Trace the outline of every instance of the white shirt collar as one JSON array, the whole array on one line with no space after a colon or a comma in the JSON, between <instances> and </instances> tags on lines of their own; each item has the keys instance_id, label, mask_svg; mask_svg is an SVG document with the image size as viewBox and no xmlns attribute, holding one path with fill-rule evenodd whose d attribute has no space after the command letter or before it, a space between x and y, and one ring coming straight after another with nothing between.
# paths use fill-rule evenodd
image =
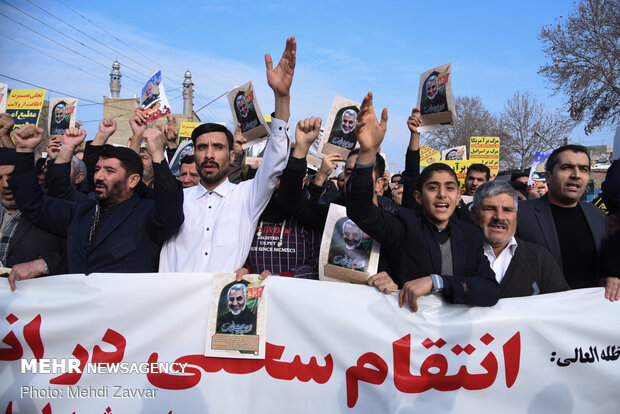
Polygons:
<instances>
[{"instance_id":1,"label":"white shirt collar","mask_svg":"<svg viewBox=\"0 0 620 414\"><path fill-rule=\"evenodd\" d=\"M514 256L515 251L517 247L517 242L514 236L513 236L506 247L505 248L502 252L503 253L505 249L509 249L511 257L512 256ZM484 245L484 249L486 253L491 254L494 258L495 256L494 251L492 246L485 240Z\"/></svg>"}]
</instances>

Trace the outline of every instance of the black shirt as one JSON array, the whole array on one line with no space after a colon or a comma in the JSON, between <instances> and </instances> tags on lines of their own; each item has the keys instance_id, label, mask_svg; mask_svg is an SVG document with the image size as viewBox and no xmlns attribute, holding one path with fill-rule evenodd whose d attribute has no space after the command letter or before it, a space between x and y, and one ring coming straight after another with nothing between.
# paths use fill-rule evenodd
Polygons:
<instances>
[{"instance_id":1,"label":"black shirt","mask_svg":"<svg viewBox=\"0 0 620 414\"><path fill-rule=\"evenodd\" d=\"M596 249L592 235L583 213L578 205L574 207L567 208L558 206L550 203L550 207L559 241L561 253L563 273L566 280L572 289L581 288L593 287L597 286L596 274L598 265Z\"/></svg>"}]
</instances>

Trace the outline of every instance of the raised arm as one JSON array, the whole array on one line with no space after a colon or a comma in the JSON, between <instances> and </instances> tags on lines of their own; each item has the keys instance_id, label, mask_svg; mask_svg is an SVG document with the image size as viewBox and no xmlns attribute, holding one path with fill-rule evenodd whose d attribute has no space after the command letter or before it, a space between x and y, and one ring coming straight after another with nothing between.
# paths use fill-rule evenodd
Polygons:
<instances>
[{"instance_id":1,"label":"raised arm","mask_svg":"<svg viewBox=\"0 0 620 414\"><path fill-rule=\"evenodd\" d=\"M374 187L373 168L377 153L382 142L387 128L387 109L383 109L380 123L376 116L372 101L372 95L370 91L363 101L358 115L357 132L358 141L360 145L360 153L354 169L347 184L346 202L347 206L347 215L364 231L387 248L398 249L404 234L404 225L399 218L373 204Z\"/></svg>"},{"instance_id":2,"label":"raised arm","mask_svg":"<svg viewBox=\"0 0 620 414\"><path fill-rule=\"evenodd\" d=\"M146 114L142 108L139 107L135 109L134 113L130 119L129 123L133 133L133 135L129 138L127 146L132 149L139 154L140 150L140 146L143 139L143 135L147 128Z\"/></svg>"},{"instance_id":3,"label":"raised arm","mask_svg":"<svg viewBox=\"0 0 620 414\"><path fill-rule=\"evenodd\" d=\"M256 173L255 177L251 182L250 207L250 217L257 220L269 201L279 178L286 165L289 144L288 125L287 125L290 115L290 90L294 74L296 59L296 44L295 37L287 38L286 47L278 64L274 69L272 59L269 54L265 54L266 74L268 83L274 93L275 105L275 111L271 126L272 134L268 141L261 164Z\"/></svg>"},{"instance_id":4,"label":"raised arm","mask_svg":"<svg viewBox=\"0 0 620 414\"><path fill-rule=\"evenodd\" d=\"M13 118L10 114L6 113L2 113L0 116L0 141L3 147L10 148L15 148L15 145L12 140L10 136L12 130L14 126L14 122Z\"/></svg>"},{"instance_id":5,"label":"raised arm","mask_svg":"<svg viewBox=\"0 0 620 414\"><path fill-rule=\"evenodd\" d=\"M8 180L20 211L34 224L60 237L66 238L68 228L73 215L74 203L52 197L45 196L38 182L34 166L34 150L42 140L43 130L33 125L27 125L12 133L16 146L17 157L13 176Z\"/></svg>"},{"instance_id":6,"label":"raised arm","mask_svg":"<svg viewBox=\"0 0 620 414\"><path fill-rule=\"evenodd\" d=\"M165 138L164 133L154 128L150 128L145 131L143 135L147 151L151 155L154 172L154 191L155 209L146 224L148 233L153 240L162 243L166 241L176 233L184 221L183 206L183 189L181 183L174 178L164 157L164 151L163 147Z\"/></svg>"},{"instance_id":7,"label":"raised arm","mask_svg":"<svg viewBox=\"0 0 620 414\"><path fill-rule=\"evenodd\" d=\"M289 214L298 218L303 224L316 230L322 232L328 212L329 206L317 203L307 199L303 193L302 185L307 169L306 156L310 147L319 134L321 123L321 118L317 118L311 117L298 122L295 134L296 145L281 178L278 202L283 209Z\"/></svg>"},{"instance_id":8,"label":"raised arm","mask_svg":"<svg viewBox=\"0 0 620 414\"><path fill-rule=\"evenodd\" d=\"M410 116L407 121L407 125L410 131L410 141L407 149L405 169L402 174L404 183L402 202L402 206L408 208L417 209L420 207L415 200L413 193L417 185L420 167L420 156L419 152L420 144L420 134L417 128L421 126L420 108L414 108Z\"/></svg>"},{"instance_id":9,"label":"raised arm","mask_svg":"<svg viewBox=\"0 0 620 414\"><path fill-rule=\"evenodd\" d=\"M70 180L71 162L75 150L84 140L86 136L86 132L79 128L69 128L65 130L63 137L63 144L55 161L48 165L48 170L46 177L49 195L55 197L76 202L83 200L87 198L86 194L75 190L71 185Z\"/></svg>"}]
</instances>

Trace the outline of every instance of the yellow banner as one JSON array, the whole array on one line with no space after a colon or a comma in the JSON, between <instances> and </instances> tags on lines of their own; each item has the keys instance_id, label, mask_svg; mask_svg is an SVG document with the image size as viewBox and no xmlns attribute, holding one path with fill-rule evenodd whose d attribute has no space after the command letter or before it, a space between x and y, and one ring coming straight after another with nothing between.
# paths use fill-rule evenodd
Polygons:
<instances>
[{"instance_id":1,"label":"yellow banner","mask_svg":"<svg viewBox=\"0 0 620 414\"><path fill-rule=\"evenodd\" d=\"M179 135L179 143L181 143L190 140L193 130L201 124L200 122L182 122L180 126Z\"/></svg>"},{"instance_id":2,"label":"yellow banner","mask_svg":"<svg viewBox=\"0 0 620 414\"><path fill-rule=\"evenodd\" d=\"M7 101L6 110L14 119L15 126L20 126L30 124L37 125L44 102L46 91L45 89L13 89L10 94Z\"/></svg>"},{"instance_id":3,"label":"yellow banner","mask_svg":"<svg viewBox=\"0 0 620 414\"><path fill-rule=\"evenodd\" d=\"M433 163L441 160L441 156L440 152L433 148L429 146L425 145L421 145L420 150L420 165L425 167Z\"/></svg>"},{"instance_id":4,"label":"yellow banner","mask_svg":"<svg viewBox=\"0 0 620 414\"><path fill-rule=\"evenodd\" d=\"M480 163L488 166L491 171L492 176L496 176L498 174L499 166L500 142L500 137L470 137L470 148L469 159L475 161L475 163Z\"/></svg>"},{"instance_id":5,"label":"yellow banner","mask_svg":"<svg viewBox=\"0 0 620 414\"><path fill-rule=\"evenodd\" d=\"M475 163L479 163L479 161L471 160L444 160L440 162L448 165L454 169L456 173L457 177L459 181L459 187L461 191L465 191L465 180L467 173L467 171L470 165Z\"/></svg>"}]
</instances>

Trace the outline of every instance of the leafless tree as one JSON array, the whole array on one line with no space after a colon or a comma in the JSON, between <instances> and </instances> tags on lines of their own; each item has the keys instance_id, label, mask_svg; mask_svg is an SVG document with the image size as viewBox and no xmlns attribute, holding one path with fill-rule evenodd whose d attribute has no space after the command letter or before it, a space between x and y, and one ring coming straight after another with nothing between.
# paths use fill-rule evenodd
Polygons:
<instances>
[{"instance_id":1,"label":"leafless tree","mask_svg":"<svg viewBox=\"0 0 620 414\"><path fill-rule=\"evenodd\" d=\"M455 101L457 119L453 127L445 129L441 129L427 132L421 138L423 143L441 151L441 150L455 146L466 145L469 153L469 147L470 137L475 136L499 136L503 135L500 128L498 118L486 109L479 97L458 97Z\"/></svg>"},{"instance_id":2,"label":"leafless tree","mask_svg":"<svg viewBox=\"0 0 620 414\"><path fill-rule=\"evenodd\" d=\"M549 112L543 103L539 102L530 92L517 92L506 103L500 121L506 135L501 142L501 153L508 155L501 158L500 165L504 169L518 168L522 170L531 166L535 152L551 150L563 144L566 136L574 127L575 123L569 118L558 113Z\"/></svg>"},{"instance_id":3,"label":"leafless tree","mask_svg":"<svg viewBox=\"0 0 620 414\"><path fill-rule=\"evenodd\" d=\"M543 50L547 56L547 63L538 72L549 80L555 93L562 92L566 95L568 111L572 119L579 122L585 121L585 134L605 125L615 125L620 119L620 88L618 82L620 67L620 2L616 0L584 0L575 5L577 9L565 19L559 18L557 24L543 27L539 37L543 44Z\"/></svg>"}]
</instances>

